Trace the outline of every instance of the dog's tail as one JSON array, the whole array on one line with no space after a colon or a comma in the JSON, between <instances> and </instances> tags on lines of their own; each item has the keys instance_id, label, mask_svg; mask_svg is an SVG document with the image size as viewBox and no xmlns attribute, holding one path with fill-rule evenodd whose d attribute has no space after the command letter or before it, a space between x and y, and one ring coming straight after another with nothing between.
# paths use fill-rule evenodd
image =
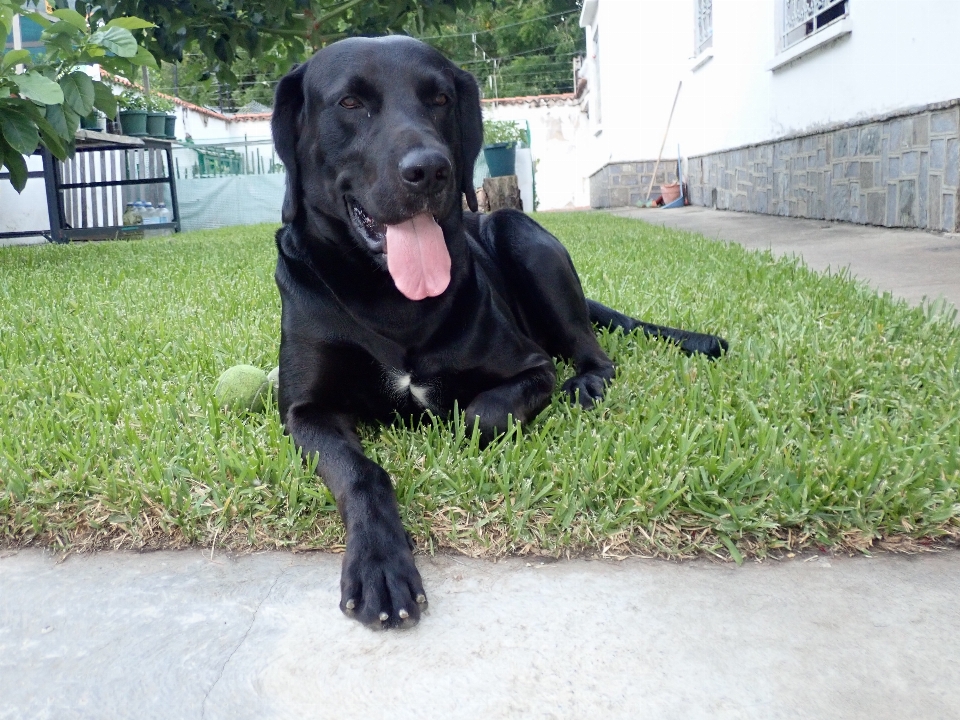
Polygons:
<instances>
[{"instance_id":1,"label":"dog's tail","mask_svg":"<svg viewBox=\"0 0 960 720\"><path fill-rule=\"evenodd\" d=\"M721 337L655 325L641 321L623 314L588 298L587 305L590 321L597 326L613 330L619 328L626 332L641 330L648 336L673 342L686 354L704 354L711 358L718 358L729 349L729 342Z\"/></svg>"}]
</instances>

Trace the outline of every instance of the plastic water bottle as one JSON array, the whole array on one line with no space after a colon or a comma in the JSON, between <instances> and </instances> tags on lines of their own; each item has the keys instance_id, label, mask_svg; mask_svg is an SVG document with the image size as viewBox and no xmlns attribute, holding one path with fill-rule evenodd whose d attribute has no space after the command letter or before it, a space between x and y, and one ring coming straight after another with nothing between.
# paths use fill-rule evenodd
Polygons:
<instances>
[{"instance_id":1,"label":"plastic water bottle","mask_svg":"<svg viewBox=\"0 0 960 720\"><path fill-rule=\"evenodd\" d=\"M165 203L159 203L157 209L158 218L157 222L161 224L172 222L172 217L170 209L166 207ZM159 234L164 236L172 234L172 228L164 228L159 230Z\"/></svg>"},{"instance_id":2,"label":"plastic water bottle","mask_svg":"<svg viewBox=\"0 0 960 720\"><path fill-rule=\"evenodd\" d=\"M157 214L151 202L145 202L142 213L145 237L154 237L159 233L154 229L149 229L145 226L151 226L157 224L158 220Z\"/></svg>"}]
</instances>

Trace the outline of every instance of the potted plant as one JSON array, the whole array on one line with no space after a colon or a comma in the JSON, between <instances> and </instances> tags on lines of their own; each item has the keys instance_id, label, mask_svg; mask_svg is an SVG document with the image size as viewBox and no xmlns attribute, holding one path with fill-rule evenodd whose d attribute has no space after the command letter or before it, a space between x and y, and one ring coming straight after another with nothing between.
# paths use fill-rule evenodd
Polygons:
<instances>
[{"instance_id":1,"label":"potted plant","mask_svg":"<svg viewBox=\"0 0 960 720\"><path fill-rule=\"evenodd\" d=\"M488 167L491 177L515 175L515 151L517 143L527 143L526 133L516 121L498 121L488 120L483 122L485 144L483 148L484 157Z\"/></svg>"},{"instance_id":2,"label":"potted plant","mask_svg":"<svg viewBox=\"0 0 960 720\"><path fill-rule=\"evenodd\" d=\"M104 114L95 109L87 116L81 117L80 122L80 128L83 129L99 131L103 131L106 118Z\"/></svg>"},{"instance_id":3,"label":"potted plant","mask_svg":"<svg viewBox=\"0 0 960 720\"><path fill-rule=\"evenodd\" d=\"M146 101L142 94L132 89L125 89L120 95L118 99L120 109L119 117L123 133L132 136L143 136L147 134L147 108Z\"/></svg>"},{"instance_id":4,"label":"potted plant","mask_svg":"<svg viewBox=\"0 0 960 720\"><path fill-rule=\"evenodd\" d=\"M147 112L146 128L147 134L153 137L163 138L167 136L166 129L166 122L168 112L172 111L174 106L172 102L165 97L152 94L146 98Z\"/></svg>"}]
</instances>

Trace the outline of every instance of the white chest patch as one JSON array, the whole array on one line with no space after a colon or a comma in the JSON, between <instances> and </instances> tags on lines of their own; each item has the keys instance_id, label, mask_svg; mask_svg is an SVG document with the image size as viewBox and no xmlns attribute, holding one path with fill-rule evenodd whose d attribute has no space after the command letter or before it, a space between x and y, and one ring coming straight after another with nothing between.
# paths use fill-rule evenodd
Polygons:
<instances>
[{"instance_id":1,"label":"white chest patch","mask_svg":"<svg viewBox=\"0 0 960 720\"><path fill-rule=\"evenodd\" d=\"M412 383L410 374L397 372L395 376L394 381L394 385L398 393L402 395L409 393L420 406L426 408L430 408L430 397L431 387L428 385L417 385Z\"/></svg>"}]
</instances>

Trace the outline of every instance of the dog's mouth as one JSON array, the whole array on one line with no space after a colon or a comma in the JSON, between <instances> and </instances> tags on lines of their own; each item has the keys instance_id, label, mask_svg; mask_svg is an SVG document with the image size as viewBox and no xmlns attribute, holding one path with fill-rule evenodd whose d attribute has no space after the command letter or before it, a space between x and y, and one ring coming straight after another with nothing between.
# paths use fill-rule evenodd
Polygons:
<instances>
[{"instance_id":1,"label":"dog's mouth","mask_svg":"<svg viewBox=\"0 0 960 720\"><path fill-rule=\"evenodd\" d=\"M386 234L387 226L373 219L360 204L352 199L348 199L348 211L354 226L360 236L367 244L370 250L374 252L386 252Z\"/></svg>"},{"instance_id":2,"label":"dog's mouth","mask_svg":"<svg viewBox=\"0 0 960 720\"><path fill-rule=\"evenodd\" d=\"M348 199L348 211L355 228L372 252L386 254L387 268L398 290L408 299L417 300L438 296L446 290L450 281L451 261L442 230L434 215L423 211L396 224L378 223L356 200Z\"/></svg>"}]
</instances>

